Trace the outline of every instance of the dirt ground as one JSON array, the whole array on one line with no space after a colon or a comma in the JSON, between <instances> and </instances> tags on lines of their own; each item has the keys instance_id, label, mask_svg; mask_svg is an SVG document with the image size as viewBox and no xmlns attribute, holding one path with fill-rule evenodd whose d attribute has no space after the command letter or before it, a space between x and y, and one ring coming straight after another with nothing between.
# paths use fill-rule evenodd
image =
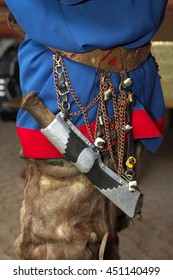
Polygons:
<instances>
[{"instance_id":1,"label":"dirt ground","mask_svg":"<svg viewBox=\"0 0 173 280\"><path fill-rule=\"evenodd\" d=\"M128 228L120 233L120 251L121 259L128 260L142 260L146 259L157 260L173 260L173 175L173 146L172 142L173 136L173 124L171 123L169 127L165 132L164 140L158 152L154 155L148 152L146 152L141 160L141 181L140 188L144 195L144 202L142 214L142 219L134 219ZM2 122L0 119L0 260L13 260L18 259L13 244L19 232L19 212L22 200L24 183L24 179L20 176L25 165L24 160L20 159L18 155L20 150L20 144L15 131L15 122Z\"/></svg>"}]
</instances>

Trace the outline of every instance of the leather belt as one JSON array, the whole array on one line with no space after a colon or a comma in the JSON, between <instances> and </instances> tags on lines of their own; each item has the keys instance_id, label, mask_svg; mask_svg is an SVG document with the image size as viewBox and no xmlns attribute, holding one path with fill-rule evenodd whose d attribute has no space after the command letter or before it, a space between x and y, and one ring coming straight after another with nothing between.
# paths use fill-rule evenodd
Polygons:
<instances>
[{"instance_id":1,"label":"leather belt","mask_svg":"<svg viewBox=\"0 0 173 280\"><path fill-rule=\"evenodd\" d=\"M104 50L96 49L92 51L84 53L73 53L52 49L61 55L71 60L99 69L110 72L114 72L121 73L124 69L127 72L133 71L135 69L145 62L150 53L151 47L151 43L149 43L141 47L134 49L129 49L121 47L115 47L111 49L107 50Z\"/></svg>"}]
</instances>

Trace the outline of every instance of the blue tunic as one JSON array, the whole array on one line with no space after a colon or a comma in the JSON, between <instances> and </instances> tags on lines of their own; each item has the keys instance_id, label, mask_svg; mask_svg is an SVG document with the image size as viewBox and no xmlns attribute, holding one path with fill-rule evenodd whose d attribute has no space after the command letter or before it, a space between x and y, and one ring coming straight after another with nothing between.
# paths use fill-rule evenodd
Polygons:
<instances>
[{"instance_id":1,"label":"blue tunic","mask_svg":"<svg viewBox=\"0 0 173 280\"><path fill-rule=\"evenodd\" d=\"M91 51L97 48L102 49L108 49L117 46L122 46L126 48L137 48L149 42L156 32L162 22L167 1L165 0L147 0L143 1L135 0L84 0L82 1L76 0L5 0L17 20L27 34L19 49L20 78L23 95L35 90L39 96L56 115L59 111L54 84L52 67L53 61L52 56L54 53L49 48L56 48L61 50L79 53ZM129 74L133 81L132 89L137 98L137 102L133 108L133 127L135 139L140 139L146 147L152 151L156 151L161 142L162 136L161 131L164 115L164 103L162 91L156 65L152 57L153 56L149 56L145 63L130 73ZM22 145L25 156L36 158L48 158L60 156L59 152L47 141L41 133L39 124L34 120L30 114L20 109L17 120L17 129ZM65 59L65 63L71 82L76 93L83 105L87 106L99 92L99 80L95 68L87 66ZM74 118L74 122L85 135L89 138L82 115ZM97 106L95 105L89 111L89 118L91 125L91 129L95 125ZM118 92L119 76L117 73L112 73L111 77L116 90ZM71 99L71 111L75 111L79 108Z\"/></svg>"}]
</instances>

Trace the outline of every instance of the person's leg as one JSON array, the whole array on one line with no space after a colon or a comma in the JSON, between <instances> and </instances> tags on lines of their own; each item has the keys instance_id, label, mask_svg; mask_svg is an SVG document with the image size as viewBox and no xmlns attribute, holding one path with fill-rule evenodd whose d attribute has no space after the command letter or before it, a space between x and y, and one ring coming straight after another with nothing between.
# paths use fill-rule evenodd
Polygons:
<instances>
[{"instance_id":1,"label":"person's leg","mask_svg":"<svg viewBox=\"0 0 173 280\"><path fill-rule=\"evenodd\" d=\"M119 214L116 207L96 189L84 175L80 174L78 170L62 159L62 167L59 159L59 166L53 164L46 160L37 160L27 159L27 169L26 184L24 194L24 201L21 210L21 232L16 241L16 248L21 259L98 259L100 247L103 238L108 231L109 237L105 249L105 259L119 259L117 236L114 232L121 229L120 221L117 217Z\"/></svg>"}]
</instances>

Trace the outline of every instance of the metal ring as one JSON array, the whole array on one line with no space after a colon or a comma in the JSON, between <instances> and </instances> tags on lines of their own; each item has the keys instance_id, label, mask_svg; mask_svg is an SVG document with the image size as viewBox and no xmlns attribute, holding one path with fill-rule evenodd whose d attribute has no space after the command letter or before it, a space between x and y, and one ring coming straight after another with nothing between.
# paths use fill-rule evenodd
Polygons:
<instances>
[{"instance_id":1,"label":"metal ring","mask_svg":"<svg viewBox=\"0 0 173 280\"><path fill-rule=\"evenodd\" d=\"M67 108L69 110L71 106L69 102L67 101L63 101L62 104L62 108L65 109ZM64 105L65 105L65 106L64 107Z\"/></svg>"}]
</instances>

